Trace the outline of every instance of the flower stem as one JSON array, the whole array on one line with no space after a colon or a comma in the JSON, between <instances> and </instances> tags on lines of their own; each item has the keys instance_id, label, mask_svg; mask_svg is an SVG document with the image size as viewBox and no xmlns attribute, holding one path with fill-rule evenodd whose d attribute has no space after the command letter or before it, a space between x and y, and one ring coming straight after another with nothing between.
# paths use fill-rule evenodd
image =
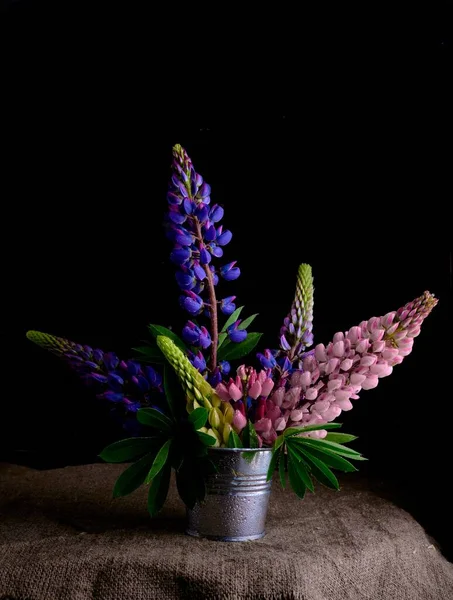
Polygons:
<instances>
[{"instance_id":1,"label":"flower stem","mask_svg":"<svg viewBox=\"0 0 453 600\"><path fill-rule=\"evenodd\" d=\"M204 267L207 277L208 288L210 304L210 311L209 309L211 324L211 341L210 364L209 366L212 373L217 365L218 328L217 300L216 299L215 288L213 280L213 275L207 263ZM194 218L196 227L197 236L201 242L203 239L202 237L201 226L199 221L196 217Z\"/></svg>"}]
</instances>

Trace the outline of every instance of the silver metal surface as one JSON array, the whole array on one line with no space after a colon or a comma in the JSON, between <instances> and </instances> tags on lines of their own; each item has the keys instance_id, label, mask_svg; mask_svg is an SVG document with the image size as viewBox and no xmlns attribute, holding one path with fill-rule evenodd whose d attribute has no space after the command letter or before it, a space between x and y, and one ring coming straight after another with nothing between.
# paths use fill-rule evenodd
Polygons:
<instances>
[{"instance_id":1,"label":"silver metal surface","mask_svg":"<svg viewBox=\"0 0 453 600\"><path fill-rule=\"evenodd\" d=\"M271 481L266 481L268 469L272 456L272 449L242 449L214 448L209 450L209 458L217 465L218 472L208 478L206 498L203 503L195 505L193 510L187 509L188 526L185 532L191 535L221 541L246 541L258 539L265 535L265 523L271 486Z\"/></svg>"}]
</instances>

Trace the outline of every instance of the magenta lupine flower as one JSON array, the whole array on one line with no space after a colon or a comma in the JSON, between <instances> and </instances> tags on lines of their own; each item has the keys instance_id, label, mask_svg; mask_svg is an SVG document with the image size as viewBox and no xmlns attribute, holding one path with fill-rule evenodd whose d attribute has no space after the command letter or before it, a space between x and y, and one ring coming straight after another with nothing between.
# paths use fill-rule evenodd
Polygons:
<instances>
[{"instance_id":1,"label":"magenta lupine flower","mask_svg":"<svg viewBox=\"0 0 453 600\"><path fill-rule=\"evenodd\" d=\"M255 425L265 444L270 444L277 435L288 427L327 423L334 420L344 411L352 410L353 405L351 400L357 400L359 391L371 389L377 386L380 379L391 374L394 366L400 363L411 352L414 339L419 333L422 322L436 305L438 301L431 293L425 292L422 296L407 304L397 311L388 313L382 317L374 317L361 323L344 333L337 332L326 348L322 343L317 345L314 352L303 359L302 370L295 371L291 376L289 387L278 387L266 402L266 409L263 416ZM321 430L308 434L314 437L324 437L327 431Z\"/></svg>"},{"instance_id":2,"label":"magenta lupine flower","mask_svg":"<svg viewBox=\"0 0 453 600\"><path fill-rule=\"evenodd\" d=\"M269 375L269 371L262 370L258 373L254 368L241 365L237 370L236 378L230 378L228 382L224 383L219 383L216 387L216 392L222 400L231 403L235 411L235 420L233 420L233 427L238 434L246 424L248 418L251 418L253 422L259 421L266 411L266 401L274 386L274 382ZM239 412L243 418L239 417Z\"/></svg>"}]
</instances>

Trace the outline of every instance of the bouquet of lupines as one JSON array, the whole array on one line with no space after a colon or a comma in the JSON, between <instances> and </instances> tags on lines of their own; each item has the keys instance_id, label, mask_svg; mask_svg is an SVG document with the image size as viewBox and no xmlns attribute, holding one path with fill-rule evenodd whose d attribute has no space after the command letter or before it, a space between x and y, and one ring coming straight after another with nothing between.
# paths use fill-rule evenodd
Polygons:
<instances>
[{"instance_id":1,"label":"bouquet of lupines","mask_svg":"<svg viewBox=\"0 0 453 600\"><path fill-rule=\"evenodd\" d=\"M274 450L268 478L278 469L281 482L285 487L287 474L292 488L302 498L307 488L313 492L313 478L330 487L338 489L338 482L332 470L356 471L351 461L366 460L346 444L354 440L354 436L331 431L341 426L333 421L344 411L351 410L361 391L374 388L409 354L423 322L438 301L428 292L397 310L362 322L345 332L338 332L327 345L320 343L313 348L313 310L314 292L311 266L302 263L298 269L295 298L280 331L278 349L266 349L256 354L256 366L239 365L233 373L230 363L250 354L258 343L262 334L248 331L257 314L242 319L243 306L236 307L236 297L228 289L229 283L241 276L236 261L223 261L224 249L232 239L232 233L222 225L224 210L219 204L211 203L211 188L195 170L185 150L177 144L173 150L173 171L167 196L166 233L172 244L170 259L176 266L176 283L180 290L179 305L189 315L180 336L164 326L150 325L151 340L145 345L133 349L134 355L123 361L115 354L36 331L27 332L28 338L63 358L96 392L99 399L112 405L114 414L134 436L112 444L99 455L108 462L136 461L123 472L114 487L114 497L128 494L144 483L149 485L148 507L152 516L159 511L167 496L171 470L175 469L178 491L185 504L191 508L205 497L205 480L215 470L208 448L223 447L252 449L266 446ZM226 288L220 296L216 290Z\"/></svg>"}]
</instances>

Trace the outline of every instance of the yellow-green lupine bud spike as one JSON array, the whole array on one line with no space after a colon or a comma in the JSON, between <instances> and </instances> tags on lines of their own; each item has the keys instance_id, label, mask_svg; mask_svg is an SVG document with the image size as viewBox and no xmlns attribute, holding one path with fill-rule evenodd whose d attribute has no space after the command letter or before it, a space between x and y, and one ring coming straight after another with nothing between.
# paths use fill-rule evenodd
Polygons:
<instances>
[{"instance_id":1,"label":"yellow-green lupine bud spike","mask_svg":"<svg viewBox=\"0 0 453 600\"><path fill-rule=\"evenodd\" d=\"M174 369L186 393L192 392L200 403L201 398L211 400L211 398L218 397L215 391L190 362L183 352L175 345L171 339L166 336L157 336L156 341L163 354Z\"/></svg>"},{"instance_id":2,"label":"yellow-green lupine bud spike","mask_svg":"<svg viewBox=\"0 0 453 600\"><path fill-rule=\"evenodd\" d=\"M215 395L210 398L210 400L212 404L213 407L218 408L223 404L220 398L216 393Z\"/></svg>"},{"instance_id":3,"label":"yellow-green lupine bud spike","mask_svg":"<svg viewBox=\"0 0 453 600\"><path fill-rule=\"evenodd\" d=\"M223 413L225 423L231 424L233 420L234 414L234 410L232 406L229 402L223 402L221 408L221 409Z\"/></svg>"},{"instance_id":4,"label":"yellow-green lupine bud spike","mask_svg":"<svg viewBox=\"0 0 453 600\"><path fill-rule=\"evenodd\" d=\"M31 341L45 349L57 354L61 354L74 350L75 344L64 338L62 338L49 334L33 330L31 330L26 333L26 337Z\"/></svg>"},{"instance_id":5,"label":"yellow-green lupine bud spike","mask_svg":"<svg viewBox=\"0 0 453 600\"><path fill-rule=\"evenodd\" d=\"M210 411L208 419L210 424L214 429L218 429L223 421L223 416L221 412L218 408L212 408Z\"/></svg>"},{"instance_id":6,"label":"yellow-green lupine bud spike","mask_svg":"<svg viewBox=\"0 0 453 600\"><path fill-rule=\"evenodd\" d=\"M232 430L232 428L230 424L229 423L225 423L223 427L222 434L222 436L224 444L227 444L228 442L229 437Z\"/></svg>"},{"instance_id":7,"label":"yellow-green lupine bud spike","mask_svg":"<svg viewBox=\"0 0 453 600\"><path fill-rule=\"evenodd\" d=\"M221 400L215 391L199 372L190 362L183 352L175 345L171 339L166 336L157 336L156 340L159 347L166 358L175 371L177 375L182 387L188 398L186 409L189 413L196 408L202 406L208 410L211 418L210 423L214 436L218 442L219 446L222 442L222 437L216 428L224 426L224 416L220 408L222 404Z\"/></svg>"},{"instance_id":8,"label":"yellow-green lupine bud spike","mask_svg":"<svg viewBox=\"0 0 453 600\"><path fill-rule=\"evenodd\" d=\"M220 447L221 443L222 443L222 439L219 432L214 429L210 428L211 429L208 429L206 433L212 437L216 440L216 444L215 442L214 447Z\"/></svg>"}]
</instances>

